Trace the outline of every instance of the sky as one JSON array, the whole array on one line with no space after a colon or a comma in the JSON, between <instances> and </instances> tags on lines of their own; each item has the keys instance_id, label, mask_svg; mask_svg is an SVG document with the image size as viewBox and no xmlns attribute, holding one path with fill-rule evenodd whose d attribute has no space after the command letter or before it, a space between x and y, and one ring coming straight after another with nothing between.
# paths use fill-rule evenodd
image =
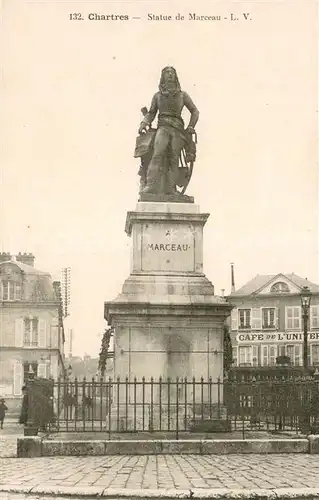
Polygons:
<instances>
[{"instance_id":1,"label":"sky","mask_svg":"<svg viewBox=\"0 0 319 500\"><path fill-rule=\"evenodd\" d=\"M183 90L188 92L200 111L197 160L187 194L193 195L202 212L211 213L204 229L204 272L214 285L216 294L230 292L230 263L234 262L237 289L257 274L295 273L319 284L318 252L317 77L317 2L311 0L248 2L138 0L98 1L2 0L2 109L1 126L3 143L1 152L0 243L2 251L35 253L35 267L59 278L62 267L71 267L71 315L67 318L65 327L74 331L73 354L97 356L104 327L103 303L117 296L130 272L131 241L124 230L127 211L134 210L138 199L138 161L133 155L142 106L149 106L153 94L157 91L161 69L167 65L175 66ZM88 13L129 15L129 21L88 21ZM188 14L221 16L221 20L189 21ZM171 21L148 21L148 13L173 16ZM70 13L81 13L84 20L69 20ZM186 17L182 22L173 19L178 12Z\"/></svg>"}]
</instances>

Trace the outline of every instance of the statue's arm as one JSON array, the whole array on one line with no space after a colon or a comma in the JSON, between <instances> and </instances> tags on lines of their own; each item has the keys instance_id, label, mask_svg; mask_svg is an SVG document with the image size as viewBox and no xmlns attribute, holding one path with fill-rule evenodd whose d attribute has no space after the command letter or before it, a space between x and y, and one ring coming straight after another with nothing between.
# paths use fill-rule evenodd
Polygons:
<instances>
[{"instance_id":1,"label":"statue's arm","mask_svg":"<svg viewBox=\"0 0 319 500\"><path fill-rule=\"evenodd\" d=\"M153 97L149 111L146 113L140 125L140 130L144 130L146 126L151 126L152 123L155 117L158 110L157 98L157 94L156 93Z\"/></svg>"},{"instance_id":2,"label":"statue's arm","mask_svg":"<svg viewBox=\"0 0 319 500\"><path fill-rule=\"evenodd\" d=\"M198 121L199 117L199 111L190 97L185 91L184 93L184 104L191 114L190 120L189 122L188 129L194 129Z\"/></svg>"}]
</instances>

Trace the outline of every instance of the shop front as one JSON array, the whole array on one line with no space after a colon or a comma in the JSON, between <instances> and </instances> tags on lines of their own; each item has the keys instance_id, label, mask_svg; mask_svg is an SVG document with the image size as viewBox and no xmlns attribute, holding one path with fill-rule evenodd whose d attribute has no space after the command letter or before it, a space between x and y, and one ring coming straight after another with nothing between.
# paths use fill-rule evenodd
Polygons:
<instances>
[{"instance_id":1,"label":"shop front","mask_svg":"<svg viewBox=\"0 0 319 500\"><path fill-rule=\"evenodd\" d=\"M241 332L232 338L233 354L233 366L272 366L276 365L276 358L280 356L289 356L292 365L297 366L302 366L303 354L303 332L255 332ZM319 329L315 331L308 332L308 340L309 350L308 359L309 365L319 365Z\"/></svg>"}]
</instances>

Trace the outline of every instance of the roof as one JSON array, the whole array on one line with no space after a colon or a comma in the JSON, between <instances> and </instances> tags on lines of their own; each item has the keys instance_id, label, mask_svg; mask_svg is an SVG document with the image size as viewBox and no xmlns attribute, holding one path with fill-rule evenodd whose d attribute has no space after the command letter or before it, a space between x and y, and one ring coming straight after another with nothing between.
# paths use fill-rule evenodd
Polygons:
<instances>
[{"instance_id":1,"label":"roof","mask_svg":"<svg viewBox=\"0 0 319 500\"><path fill-rule=\"evenodd\" d=\"M283 277L290 281L294 284L300 289L304 286L308 286L312 293L319 293L319 285L313 283L308 280L297 275L293 273L288 274L278 273L280 274L264 275L256 275L253 279L249 281L238 290L230 294L230 296L239 296L250 295L258 291L272 281L277 277L279 282Z\"/></svg>"},{"instance_id":2,"label":"roof","mask_svg":"<svg viewBox=\"0 0 319 500\"><path fill-rule=\"evenodd\" d=\"M9 260L0 263L0 269L1 266L10 264L16 266L25 276L27 281L29 282L27 294L26 296L33 301L54 301L58 300L52 281L51 276L49 273L38 270L31 266L15 260Z\"/></svg>"},{"instance_id":3,"label":"roof","mask_svg":"<svg viewBox=\"0 0 319 500\"><path fill-rule=\"evenodd\" d=\"M45 276L49 276L49 273L38 270L33 267L16 260L9 260L0 263L0 266L6 264L13 264L19 267L25 274L40 275Z\"/></svg>"}]
</instances>

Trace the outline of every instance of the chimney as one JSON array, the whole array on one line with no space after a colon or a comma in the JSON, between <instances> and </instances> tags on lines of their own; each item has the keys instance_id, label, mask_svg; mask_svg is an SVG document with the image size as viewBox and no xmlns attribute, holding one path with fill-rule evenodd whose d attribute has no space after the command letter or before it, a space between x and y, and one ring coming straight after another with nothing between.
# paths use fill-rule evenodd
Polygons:
<instances>
[{"instance_id":1,"label":"chimney","mask_svg":"<svg viewBox=\"0 0 319 500\"><path fill-rule=\"evenodd\" d=\"M29 266L34 267L34 263L35 257L32 253L23 253L23 255L20 251L18 255L16 255L16 261L18 261Z\"/></svg>"},{"instance_id":2,"label":"chimney","mask_svg":"<svg viewBox=\"0 0 319 500\"><path fill-rule=\"evenodd\" d=\"M235 286L234 269L234 263L231 263L231 293L234 293L235 291Z\"/></svg>"},{"instance_id":3,"label":"chimney","mask_svg":"<svg viewBox=\"0 0 319 500\"><path fill-rule=\"evenodd\" d=\"M221 289L221 297L225 297L224 296L225 289Z\"/></svg>"},{"instance_id":4,"label":"chimney","mask_svg":"<svg viewBox=\"0 0 319 500\"><path fill-rule=\"evenodd\" d=\"M6 252L1 252L0 255L0 263L12 260L12 257L10 253Z\"/></svg>"}]
</instances>

